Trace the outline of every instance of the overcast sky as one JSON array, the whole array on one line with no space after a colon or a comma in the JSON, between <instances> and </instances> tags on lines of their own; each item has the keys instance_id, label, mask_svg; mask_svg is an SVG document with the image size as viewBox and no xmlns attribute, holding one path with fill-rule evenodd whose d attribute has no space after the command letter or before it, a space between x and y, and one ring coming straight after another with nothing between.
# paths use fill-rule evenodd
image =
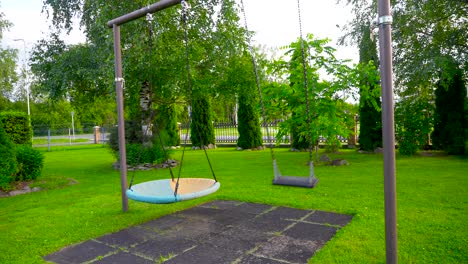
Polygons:
<instances>
[{"instance_id":1,"label":"overcast sky","mask_svg":"<svg viewBox=\"0 0 468 264\"><path fill-rule=\"evenodd\" d=\"M249 29L256 32L254 41L259 44L275 47L284 46L297 39L299 32L297 0L244 0L245 7ZM16 48L21 51L20 56L25 57L23 41L14 41L14 39L23 39L27 50L31 50L34 44L39 40L46 37L49 30L50 22L48 22L46 14L41 13L43 0L0 0L0 12L5 13L5 18L14 24L9 32L5 32L2 45ZM303 34L311 33L320 38L331 38L333 45L342 34L336 25L343 25L351 19L350 8L343 5L337 6L334 0L301 0L301 9ZM338 49L337 56L342 59L353 59L356 63L358 56L356 47L341 47L334 45ZM82 33L77 30L64 38L67 43L76 43L85 41Z\"/></svg>"}]
</instances>

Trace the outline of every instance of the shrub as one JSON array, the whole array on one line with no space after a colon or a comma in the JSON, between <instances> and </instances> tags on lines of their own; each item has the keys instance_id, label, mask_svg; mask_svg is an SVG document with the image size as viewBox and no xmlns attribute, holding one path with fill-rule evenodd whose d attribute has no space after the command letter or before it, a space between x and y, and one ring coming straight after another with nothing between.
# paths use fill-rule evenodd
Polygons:
<instances>
[{"instance_id":1,"label":"shrub","mask_svg":"<svg viewBox=\"0 0 468 264\"><path fill-rule=\"evenodd\" d=\"M127 164L131 165L144 164L144 163L157 164L162 163L165 159L164 153L160 145L155 142L155 143L151 145L131 144L126 144ZM166 151L169 159L171 155Z\"/></svg>"},{"instance_id":2,"label":"shrub","mask_svg":"<svg viewBox=\"0 0 468 264\"><path fill-rule=\"evenodd\" d=\"M14 176L17 171L17 164L15 152L15 146L8 136L3 128L2 122L0 120L0 188L6 190L10 189L10 183L14 180Z\"/></svg>"},{"instance_id":3,"label":"shrub","mask_svg":"<svg viewBox=\"0 0 468 264\"><path fill-rule=\"evenodd\" d=\"M304 127L304 124L299 124L296 120L299 114L294 111L293 111L292 115L289 121L290 125L291 140L292 140L291 144L291 148L297 149L299 150L308 149L311 145L309 141L308 140L307 132L305 133L303 132L308 130L307 129L307 127Z\"/></svg>"},{"instance_id":4,"label":"shrub","mask_svg":"<svg viewBox=\"0 0 468 264\"><path fill-rule=\"evenodd\" d=\"M158 116L156 121L158 125L159 131L163 136L166 140L164 141L164 145L169 146L179 146L180 144L179 128L177 122L177 118L175 104L169 105L163 105L159 106L158 110ZM156 129L153 130L156 132Z\"/></svg>"},{"instance_id":5,"label":"shrub","mask_svg":"<svg viewBox=\"0 0 468 264\"><path fill-rule=\"evenodd\" d=\"M158 137L153 134L153 136L148 137L147 142L141 148L142 142L142 134L141 126L135 121L126 121L125 126L125 134L126 148L127 164L132 165L147 163L156 164L163 162L165 159L163 151ZM109 143L108 143L112 153L116 159L119 159L118 132L118 127L113 127L110 131ZM164 131L161 135L163 142L168 142L168 137ZM170 153L167 151L168 158L170 158Z\"/></svg>"},{"instance_id":6,"label":"shrub","mask_svg":"<svg viewBox=\"0 0 468 264\"><path fill-rule=\"evenodd\" d=\"M434 130L432 134L433 144L435 148L444 150L451 154L464 154L465 150L465 135L466 124L464 123L466 119L464 115L464 105L467 94L465 82L463 78L463 72L459 69L457 65L452 65L446 69L441 79L437 84L435 92L435 97Z\"/></svg>"},{"instance_id":7,"label":"shrub","mask_svg":"<svg viewBox=\"0 0 468 264\"><path fill-rule=\"evenodd\" d=\"M360 122L359 143L360 149L367 151L372 151L378 147L382 147L382 133L381 110L380 87L379 83L377 46L375 42L371 37L371 32L369 27L363 28L361 40L359 44L360 52L360 56L359 63L364 71L359 73L359 92L360 96L359 105L359 118Z\"/></svg>"},{"instance_id":8,"label":"shrub","mask_svg":"<svg viewBox=\"0 0 468 264\"><path fill-rule=\"evenodd\" d=\"M249 149L257 147L263 144L258 114L255 108L257 101L253 96L249 96L244 94L240 94L239 99L239 105L238 118L239 122L238 126L239 136L237 143L238 146L244 149Z\"/></svg>"},{"instance_id":9,"label":"shrub","mask_svg":"<svg viewBox=\"0 0 468 264\"><path fill-rule=\"evenodd\" d=\"M209 98L205 96L201 96L192 100L192 120L190 130L190 136L193 146L197 146L201 147L202 145L206 146L210 144L215 144L215 140L214 127L212 121L212 115L211 104Z\"/></svg>"},{"instance_id":10,"label":"shrub","mask_svg":"<svg viewBox=\"0 0 468 264\"><path fill-rule=\"evenodd\" d=\"M432 118L429 112L432 112L432 107L430 103L430 97L424 94L422 94L416 97L411 97L405 98L397 103L395 110L396 132L395 137L399 147L399 152L404 155L413 155L420 149L425 146L429 146L429 141L428 134L430 133L432 126Z\"/></svg>"},{"instance_id":11,"label":"shrub","mask_svg":"<svg viewBox=\"0 0 468 264\"><path fill-rule=\"evenodd\" d=\"M2 121L5 131L13 142L13 143L18 144L26 144L31 145L32 133L32 129L30 124L28 115L26 113L18 112L2 112L0 115L0 120Z\"/></svg>"},{"instance_id":12,"label":"shrub","mask_svg":"<svg viewBox=\"0 0 468 264\"><path fill-rule=\"evenodd\" d=\"M44 158L43 154L37 150L29 146L23 145L19 145L16 149L16 157L18 164L18 171L15 180L19 181L28 180L34 180L41 175L42 170L43 166Z\"/></svg>"},{"instance_id":13,"label":"shrub","mask_svg":"<svg viewBox=\"0 0 468 264\"><path fill-rule=\"evenodd\" d=\"M142 129L140 124L136 121L125 121L125 140L126 144L140 144L142 141ZM110 128L110 133L109 140L108 144L111 149L113 153L117 155L117 159L119 154L118 137L118 128L117 126Z\"/></svg>"},{"instance_id":14,"label":"shrub","mask_svg":"<svg viewBox=\"0 0 468 264\"><path fill-rule=\"evenodd\" d=\"M407 139L402 137L398 149L400 154L409 156L413 155L417 152L419 148L419 144L414 140L411 138Z\"/></svg>"},{"instance_id":15,"label":"shrub","mask_svg":"<svg viewBox=\"0 0 468 264\"><path fill-rule=\"evenodd\" d=\"M138 163L138 159L139 159L139 163L148 163L146 162L145 161L145 156L143 152L146 152L144 147L142 148L140 144L126 144L126 152L127 164L130 165L135 165ZM140 158L138 157L140 152L141 150L141 156Z\"/></svg>"}]
</instances>

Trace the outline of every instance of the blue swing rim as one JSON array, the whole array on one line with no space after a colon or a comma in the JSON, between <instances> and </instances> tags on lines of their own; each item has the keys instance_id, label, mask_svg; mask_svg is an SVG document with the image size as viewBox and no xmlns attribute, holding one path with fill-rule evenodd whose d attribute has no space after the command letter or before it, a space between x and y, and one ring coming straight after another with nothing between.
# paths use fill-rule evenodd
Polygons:
<instances>
[{"instance_id":1,"label":"blue swing rim","mask_svg":"<svg viewBox=\"0 0 468 264\"><path fill-rule=\"evenodd\" d=\"M182 178L185 180L196 180L211 181L214 183L209 187L200 191L174 195L170 185L172 180L170 179L165 179L149 181L133 185L131 188L127 189L126 194L129 199L136 201L155 204L165 204L178 202L183 201L190 200L206 196L215 192L220 188L220 183L212 179L204 178ZM153 185L157 188L164 188L165 190L161 192L166 192L166 194L156 195L148 195L138 191L139 187L145 186L148 185Z\"/></svg>"}]
</instances>

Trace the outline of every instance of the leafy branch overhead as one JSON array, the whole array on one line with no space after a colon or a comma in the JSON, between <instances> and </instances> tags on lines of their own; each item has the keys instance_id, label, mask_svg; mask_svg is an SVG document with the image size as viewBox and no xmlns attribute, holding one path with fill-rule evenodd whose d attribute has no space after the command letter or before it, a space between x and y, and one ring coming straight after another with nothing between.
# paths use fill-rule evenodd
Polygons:
<instances>
[{"instance_id":1,"label":"leafy branch overhead","mask_svg":"<svg viewBox=\"0 0 468 264\"><path fill-rule=\"evenodd\" d=\"M337 59L334 55L335 49L327 46L329 39L316 39L310 34L304 39L305 55L307 68L308 88L311 121L310 126L312 145L316 145L321 136L327 138L327 142L332 146L339 146L338 136L347 136L353 124L345 120L350 118L345 109L344 99L351 88L356 87L353 76L354 70L347 65L347 61ZM265 85L264 89L267 98L266 102L267 112L273 111L279 114L275 118L283 118L287 120L282 123L277 137L281 138L292 133L293 145L297 148L305 148L309 147L307 132L308 118L306 108L306 102L304 82L304 72L302 64L301 44L299 39L285 48L285 53L283 57L273 63L268 71L274 75L273 79L277 81Z\"/></svg>"},{"instance_id":2,"label":"leafy branch overhead","mask_svg":"<svg viewBox=\"0 0 468 264\"><path fill-rule=\"evenodd\" d=\"M14 49L0 47L0 104L1 106L2 102L12 98L14 85L18 80L18 76L15 70L16 66L16 62L18 51ZM0 40L2 40L3 32L8 31L13 24L4 18L4 13L0 12ZM3 108L0 106L0 111Z\"/></svg>"},{"instance_id":3,"label":"leafy branch overhead","mask_svg":"<svg viewBox=\"0 0 468 264\"><path fill-rule=\"evenodd\" d=\"M189 99L190 95L188 90L184 41L184 28L180 18L180 5L154 14L150 20L140 19L127 24L121 28L124 62L124 79L126 79L126 98L130 113L137 112L138 100L137 95L143 84L152 82L154 101L163 103L178 102ZM191 66L194 92L218 93L219 80L228 65L218 58L228 58L238 53L243 45L243 30L238 24L239 19L234 1L209 0L193 2L188 17L189 59ZM107 21L150 4L150 1L125 1L95 0L91 1L81 0L70 1L54 0L44 0L44 7L58 31L71 31L74 17L80 17L82 28L86 35L88 44L79 48L83 51L87 50L101 64L97 67L91 63L80 66L83 74L112 81L113 63L113 40L112 31L106 25ZM59 52L68 52L69 47L62 47L61 51L57 49L57 41L53 37L49 40L44 40L36 50L37 56L33 60L34 65L42 63L39 54L47 53L46 49L50 48L52 53ZM40 85L51 95L64 96L71 89L70 84L56 83L51 89L45 82ZM54 70L53 64L51 67L42 69L35 67L39 74ZM81 74L77 76L66 76L74 83L83 79ZM96 68L103 68L102 72L96 72ZM105 86L111 86L108 81Z\"/></svg>"}]
</instances>

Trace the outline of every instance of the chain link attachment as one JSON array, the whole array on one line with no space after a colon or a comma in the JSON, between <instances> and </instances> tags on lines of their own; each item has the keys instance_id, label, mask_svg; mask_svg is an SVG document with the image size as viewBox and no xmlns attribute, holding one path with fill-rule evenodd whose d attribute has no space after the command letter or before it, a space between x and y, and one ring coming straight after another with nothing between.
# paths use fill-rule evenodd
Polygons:
<instances>
[{"instance_id":1,"label":"chain link attachment","mask_svg":"<svg viewBox=\"0 0 468 264\"><path fill-rule=\"evenodd\" d=\"M378 18L378 24L380 25L384 24L382 25L391 25L393 21L393 20L392 16L388 15L389 16L382 16Z\"/></svg>"},{"instance_id":2,"label":"chain link attachment","mask_svg":"<svg viewBox=\"0 0 468 264\"><path fill-rule=\"evenodd\" d=\"M189 3L185 0L181 0L182 12L182 19L184 23L188 23L187 22L188 13L191 7Z\"/></svg>"}]
</instances>

